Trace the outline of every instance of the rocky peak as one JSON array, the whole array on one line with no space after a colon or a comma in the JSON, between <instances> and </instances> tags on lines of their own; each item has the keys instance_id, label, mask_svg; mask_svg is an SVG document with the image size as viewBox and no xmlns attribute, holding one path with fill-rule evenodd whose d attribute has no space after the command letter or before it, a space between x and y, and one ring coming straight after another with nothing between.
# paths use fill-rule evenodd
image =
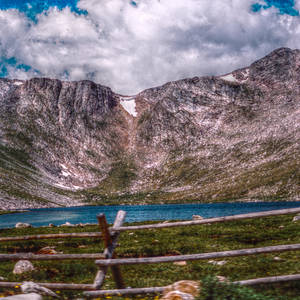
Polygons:
<instances>
[{"instance_id":1,"label":"rocky peak","mask_svg":"<svg viewBox=\"0 0 300 300\"><path fill-rule=\"evenodd\" d=\"M14 203L22 203L20 207L64 204L73 205L88 201L102 203L108 199L122 199L122 194L131 195L149 194L149 202L153 193L162 201L185 199L203 201L245 199L295 199L299 198L300 101L300 51L280 48L249 66L221 76L196 77L170 82L158 87L145 90L135 96L123 96L113 93L110 88L88 81L69 82L37 77L27 81L0 79L0 205L7 208Z\"/></svg>"}]
</instances>

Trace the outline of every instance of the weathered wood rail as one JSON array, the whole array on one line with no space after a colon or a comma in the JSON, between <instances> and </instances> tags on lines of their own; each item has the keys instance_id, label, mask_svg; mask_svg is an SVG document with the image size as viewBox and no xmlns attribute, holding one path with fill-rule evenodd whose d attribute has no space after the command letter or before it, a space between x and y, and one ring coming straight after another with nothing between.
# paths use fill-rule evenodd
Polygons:
<instances>
[{"instance_id":1,"label":"weathered wood rail","mask_svg":"<svg viewBox=\"0 0 300 300\"><path fill-rule=\"evenodd\" d=\"M86 259L96 259L105 258L105 255L102 253L96 253L88 254L90 253L84 254L43 254L23 253L17 253L15 254L0 254L0 261L13 260L65 260L76 260L81 259L79 260Z\"/></svg>"},{"instance_id":2,"label":"weathered wood rail","mask_svg":"<svg viewBox=\"0 0 300 300\"><path fill-rule=\"evenodd\" d=\"M113 231L127 231L151 229L167 228L174 227L185 226L198 225L215 223L231 221L239 220L243 220L257 218L283 215L300 213L300 208L295 208L291 209L286 209L269 211L253 213L235 215L231 216L220 217L189 221L176 222L151 224L132 226L123 226L111 229Z\"/></svg>"},{"instance_id":3,"label":"weathered wood rail","mask_svg":"<svg viewBox=\"0 0 300 300\"><path fill-rule=\"evenodd\" d=\"M23 236L5 237L0 237L0 242L15 241L32 240L51 239L71 238L89 238L93 237L97 238L102 237L102 236L101 232L87 232L83 233L68 233L50 234L30 235Z\"/></svg>"},{"instance_id":4,"label":"weathered wood rail","mask_svg":"<svg viewBox=\"0 0 300 300\"><path fill-rule=\"evenodd\" d=\"M84 294L89 297L103 297L109 295L114 296L127 295L152 294L156 294L161 293L165 290L166 286L162 287L157 287L137 288L117 289L111 290L93 291L85 292ZM292 281L300 280L300 274L295 274L297 275L291 275L277 276L261 278L248 280L238 281L233 282L234 284L238 284L248 286L267 283L285 282Z\"/></svg>"},{"instance_id":5,"label":"weathered wood rail","mask_svg":"<svg viewBox=\"0 0 300 300\"><path fill-rule=\"evenodd\" d=\"M198 220L177 222L150 224L135 226L122 226L126 216L126 212L122 211L118 212L112 227L109 227L106 221L105 215L101 214L97 216L99 225L101 232L72 233L56 234L47 234L13 237L0 237L0 242L42 239L71 238L84 238L91 237L100 238L104 241L105 249L103 253L85 254L36 254L28 253L6 254L0 254L0 261L25 259L32 260L62 260L95 259L96 264L99 268L93 284L57 283L37 283L43 286L51 289L82 290L85 297L90 298L107 296L108 295L131 295L156 293L161 293L166 287L126 288L124 282L120 269L120 265L163 263L167 263L186 260L185 261L203 260L215 258L234 257L286 251L296 251L300 250L300 244L283 245L255 248L234 250L218 252L193 254L172 256L154 257L132 258L118 259L115 253L118 237L122 231L127 231L165 228L196 225L231 221L292 214L300 213L300 208L293 209L287 209L262 212ZM277 276L238 281L233 283L244 285L251 285L278 282L300 280L300 273L291 275ZM112 270L113 277L118 289L110 290L101 290L109 266ZM13 287L22 283L17 282L0 282L0 287Z\"/></svg>"},{"instance_id":6,"label":"weathered wood rail","mask_svg":"<svg viewBox=\"0 0 300 300\"><path fill-rule=\"evenodd\" d=\"M219 258L232 257L245 256L268 253L277 252L291 251L300 250L300 244L292 244L290 245L285 245L273 246L257 248L236 250L227 251L219 252L206 253L196 254L180 255L172 256L150 257L136 258L114 259L110 259L96 260L95 264L102 266L130 265L135 264L145 264L166 263L182 261L206 260L208 259Z\"/></svg>"}]
</instances>

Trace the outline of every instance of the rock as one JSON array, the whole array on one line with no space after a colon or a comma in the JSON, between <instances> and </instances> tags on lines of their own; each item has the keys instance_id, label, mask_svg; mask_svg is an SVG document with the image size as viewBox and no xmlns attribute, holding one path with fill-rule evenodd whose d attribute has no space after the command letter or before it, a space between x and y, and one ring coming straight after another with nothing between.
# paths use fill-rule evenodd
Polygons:
<instances>
[{"instance_id":1,"label":"rock","mask_svg":"<svg viewBox=\"0 0 300 300\"><path fill-rule=\"evenodd\" d=\"M31 293L27 294L22 294L1 298L1 300L6 300L4 299L11 300L42 300L42 296L36 293Z\"/></svg>"},{"instance_id":2,"label":"rock","mask_svg":"<svg viewBox=\"0 0 300 300\"><path fill-rule=\"evenodd\" d=\"M79 245L78 248L87 248L87 245Z\"/></svg>"},{"instance_id":3,"label":"rock","mask_svg":"<svg viewBox=\"0 0 300 300\"><path fill-rule=\"evenodd\" d=\"M169 292L160 299L163 300L194 300L195 298L191 294L185 293L178 291L171 291Z\"/></svg>"},{"instance_id":4,"label":"rock","mask_svg":"<svg viewBox=\"0 0 300 300\"><path fill-rule=\"evenodd\" d=\"M38 254L58 254L58 252L54 249L55 247L53 246L49 247L51 246L47 246L45 247L40 249L37 253Z\"/></svg>"},{"instance_id":5,"label":"rock","mask_svg":"<svg viewBox=\"0 0 300 300\"><path fill-rule=\"evenodd\" d=\"M49 223L48 227L51 227L52 228L57 226L51 223Z\"/></svg>"},{"instance_id":6,"label":"rock","mask_svg":"<svg viewBox=\"0 0 300 300\"><path fill-rule=\"evenodd\" d=\"M174 291L178 291L184 293L189 294L193 296L198 296L200 291L200 283L197 281L184 280L173 283L173 284L166 287L163 293L163 295L167 295L169 292Z\"/></svg>"},{"instance_id":7,"label":"rock","mask_svg":"<svg viewBox=\"0 0 300 300\"><path fill-rule=\"evenodd\" d=\"M30 281L26 282L26 281L22 283L21 288L22 292L25 293L36 293L40 294L54 297L58 297L54 292L49 289L39 285L39 284Z\"/></svg>"},{"instance_id":8,"label":"rock","mask_svg":"<svg viewBox=\"0 0 300 300\"><path fill-rule=\"evenodd\" d=\"M69 223L71 222L67 222L59 226L62 227L73 227L76 225Z\"/></svg>"},{"instance_id":9,"label":"rock","mask_svg":"<svg viewBox=\"0 0 300 300\"><path fill-rule=\"evenodd\" d=\"M209 260L208 263L215 265L221 266L227 263L227 261L223 260L225 261L221 261Z\"/></svg>"},{"instance_id":10,"label":"rock","mask_svg":"<svg viewBox=\"0 0 300 300\"><path fill-rule=\"evenodd\" d=\"M228 279L227 278L223 276L217 275L216 278L217 278L219 282L228 282Z\"/></svg>"},{"instance_id":11,"label":"rock","mask_svg":"<svg viewBox=\"0 0 300 300\"><path fill-rule=\"evenodd\" d=\"M18 222L15 226L15 228L28 228L32 227L32 225L28 223L24 223Z\"/></svg>"},{"instance_id":12,"label":"rock","mask_svg":"<svg viewBox=\"0 0 300 300\"><path fill-rule=\"evenodd\" d=\"M296 215L293 219L293 222L298 221L300 220L300 215Z\"/></svg>"},{"instance_id":13,"label":"rock","mask_svg":"<svg viewBox=\"0 0 300 300\"><path fill-rule=\"evenodd\" d=\"M20 260L15 264L13 272L15 274L22 274L22 273L34 271L35 269L33 265L30 261L26 260Z\"/></svg>"},{"instance_id":14,"label":"rock","mask_svg":"<svg viewBox=\"0 0 300 300\"><path fill-rule=\"evenodd\" d=\"M185 261L177 261L179 262L175 262L172 264L179 266L183 266L187 265L187 262Z\"/></svg>"},{"instance_id":15,"label":"rock","mask_svg":"<svg viewBox=\"0 0 300 300\"><path fill-rule=\"evenodd\" d=\"M198 215L193 215L192 218L192 220L200 220L204 219L202 216Z\"/></svg>"},{"instance_id":16,"label":"rock","mask_svg":"<svg viewBox=\"0 0 300 300\"><path fill-rule=\"evenodd\" d=\"M277 257L277 256L273 258L275 261L282 261L283 259L279 257Z\"/></svg>"}]
</instances>

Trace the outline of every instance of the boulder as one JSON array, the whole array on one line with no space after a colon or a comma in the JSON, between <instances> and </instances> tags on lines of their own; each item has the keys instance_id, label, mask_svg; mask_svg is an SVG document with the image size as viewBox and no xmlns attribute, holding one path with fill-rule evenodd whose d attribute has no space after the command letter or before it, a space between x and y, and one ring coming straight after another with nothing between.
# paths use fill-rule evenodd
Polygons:
<instances>
[{"instance_id":1,"label":"boulder","mask_svg":"<svg viewBox=\"0 0 300 300\"><path fill-rule=\"evenodd\" d=\"M178 291L170 291L161 298L161 300L194 300L195 298L191 294L185 293Z\"/></svg>"},{"instance_id":2,"label":"boulder","mask_svg":"<svg viewBox=\"0 0 300 300\"><path fill-rule=\"evenodd\" d=\"M40 294L54 297L58 297L54 292L49 289L42 286L36 283L30 281L26 282L26 281L22 283L21 287L21 291L24 293L36 293Z\"/></svg>"},{"instance_id":3,"label":"boulder","mask_svg":"<svg viewBox=\"0 0 300 300\"><path fill-rule=\"evenodd\" d=\"M31 293L27 294L22 294L0 298L3 300L7 300L5 299L10 300L42 300L42 296L36 293Z\"/></svg>"},{"instance_id":4,"label":"boulder","mask_svg":"<svg viewBox=\"0 0 300 300\"><path fill-rule=\"evenodd\" d=\"M15 226L15 228L28 228L32 227L32 225L28 223L24 223L18 222Z\"/></svg>"},{"instance_id":5,"label":"boulder","mask_svg":"<svg viewBox=\"0 0 300 300\"><path fill-rule=\"evenodd\" d=\"M293 219L294 223L296 221L300 221L300 215L296 215Z\"/></svg>"},{"instance_id":6,"label":"boulder","mask_svg":"<svg viewBox=\"0 0 300 300\"><path fill-rule=\"evenodd\" d=\"M228 279L224 276L217 275L216 278L217 278L219 282L228 282Z\"/></svg>"},{"instance_id":7,"label":"boulder","mask_svg":"<svg viewBox=\"0 0 300 300\"><path fill-rule=\"evenodd\" d=\"M27 260L20 260L15 264L13 272L15 274L22 274L22 273L34 271L35 269L31 262Z\"/></svg>"},{"instance_id":8,"label":"boulder","mask_svg":"<svg viewBox=\"0 0 300 300\"><path fill-rule=\"evenodd\" d=\"M76 226L70 223L71 222L67 222L59 226L62 227L72 227Z\"/></svg>"},{"instance_id":9,"label":"boulder","mask_svg":"<svg viewBox=\"0 0 300 300\"><path fill-rule=\"evenodd\" d=\"M45 247L40 249L37 253L38 254L58 254L58 252L53 248L55 248L54 246L50 247L51 246L47 246Z\"/></svg>"},{"instance_id":10,"label":"boulder","mask_svg":"<svg viewBox=\"0 0 300 300\"><path fill-rule=\"evenodd\" d=\"M164 296L168 294L169 292L176 291L183 293L189 294L194 297L199 295L200 287L200 282L196 281L187 280L183 280L174 283L171 285L167 286L164 290L163 294ZM162 298L165 299L169 299L167 298Z\"/></svg>"},{"instance_id":11,"label":"boulder","mask_svg":"<svg viewBox=\"0 0 300 300\"><path fill-rule=\"evenodd\" d=\"M202 216L198 215L193 215L192 218L192 220L203 220L204 218Z\"/></svg>"},{"instance_id":12,"label":"boulder","mask_svg":"<svg viewBox=\"0 0 300 300\"><path fill-rule=\"evenodd\" d=\"M208 263L215 265L217 265L221 266L227 263L228 262L224 260L222 261L209 260Z\"/></svg>"},{"instance_id":13,"label":"boulder","mask_svg":"<svg viewBox=\"0 0 300 300\"><path fill-rule=\"evenodd\" d=\"M175 262L172 264L179 266L183 266L187 265L187 262L185 261L177 261L179 262Z\"/></svg>"}]
</instances>

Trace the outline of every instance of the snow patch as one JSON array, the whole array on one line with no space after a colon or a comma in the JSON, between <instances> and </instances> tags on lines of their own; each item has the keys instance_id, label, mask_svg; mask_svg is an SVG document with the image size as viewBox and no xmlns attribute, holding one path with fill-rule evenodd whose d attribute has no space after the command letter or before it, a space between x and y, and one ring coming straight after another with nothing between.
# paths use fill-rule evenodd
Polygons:
<instances>
[{"instance_id":1,"label":"snow patch","mask_svg":"<svg viewBox=\"0 0 300 300\"><path fill-rule=\"evenodd\" d=\"M66 190L77 190L81 188L81 187L75 185L67 186L59 183L55 183L55 186Z\"/></svg>"},{"instance_id":2,"label":"snow patch","mask_svg":"<svg viewBox=\"0 0 300 300\"><path fill-rule=\"evenodd\" d=\"M242 83L243 83L247 81L249 76L249 68L246 69L242 71L243 77L245 79L239 81Z\"/></svg>"},{"instance_id":3,"label":"snow patch","mask_svg":"<svg viewBox=\"0 0 300 300\"><path fill-rule=\"evenodd\" d=\"M63 176L67 177L71 175L69 174L71 173L63 171L61 172Z\"/></svg>"},{"instance_id":4,"label":"snow patch","mask_svg":"<svg viewBox=\"0 0 300 300\"><path fill-rule=\"evenodd\" d=\"M134 117L138 116L137 115L136 108L135 97L120 97L120 103L125 110L131 115Z\"/></svg>"},{"instance_id":5,"label":"snow patch","mask_svg":"<svg viewBox=\"0 0 300 300\"><path fill-rule=\"evenodd\" d=\"M60 165L64 170L61 171L62 175L65 177L71 176L72 175L68 170L68 169L64 164L60 164Z\"/></svg>"},{"instance_id":6,"label":"snow patch","mask_svg":"<svg viewBox=\"0 0 300 300\"><path fill-rule=\"evenodd\" d=\"M246 69L242 72L245 77L248 77L249 75L249 68Z\"/></svg>"},{"instance_id":7,"label":"snow patch","mask_svg":"<svg viewBox=\"0 0 300 300\"><path fill-rule=\"evenodd\" d=\"M14 81L14 83L13 84L18 86L23 84L23 82L21 81Z\"/></svg>"},{"instance_id":8,"label":"snow patch","mask_svg":"<svg viewBox=\"0 0 300 300\"><path fill-rule=\"evenodd\" d=\"M234 82L240 82L232 75L234 74L227 74L229 75L221 76L220 78L227 81Z\"/></svg>"}]
</instances>

